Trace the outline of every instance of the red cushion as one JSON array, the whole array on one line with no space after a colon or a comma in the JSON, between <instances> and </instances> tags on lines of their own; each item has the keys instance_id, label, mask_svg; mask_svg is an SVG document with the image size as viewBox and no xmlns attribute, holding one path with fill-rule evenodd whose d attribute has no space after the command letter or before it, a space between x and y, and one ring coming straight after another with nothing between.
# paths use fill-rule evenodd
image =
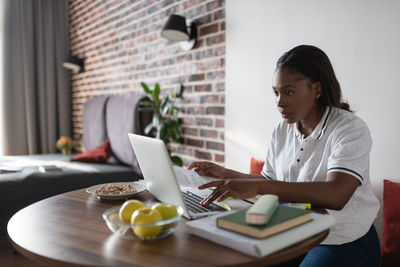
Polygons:
<instances>
[{"instance_id":1,"label":"red cushion","mask_svg":"<svg viewBox=\"0 0 400 267\"><path fill-rule=\"evenodd\" d=\"M72 158L71 161L76 161L92 163L102 163L107 162L112 153L110 143L108 139L104 142L104 143L97 147L93 149L77 155Z\"/></svg>"},{"instance_id":2,"label":"red cushion","mask_svg":"<svg viewBox=\"0 0 400 267\"><path fill-rule=\"evenodd\" d=\"M261 172L263 168L265 161L256 160L255 158L251 158L250 170L250 174L254 174L258 175L262 173Z\"/></svg>"},{"instance_id":3,"label":"red cushion","mask_svg":"<svg viewBox=\"0 0 400 267\"><path fill-rule=\"evenodd\" d=\"M400 199L400 183L392 182L388 180L384 180L383 201L383 219L382 250L382 266L400 266L400 211L399 207Z\"/></svg>"}]
</instances>

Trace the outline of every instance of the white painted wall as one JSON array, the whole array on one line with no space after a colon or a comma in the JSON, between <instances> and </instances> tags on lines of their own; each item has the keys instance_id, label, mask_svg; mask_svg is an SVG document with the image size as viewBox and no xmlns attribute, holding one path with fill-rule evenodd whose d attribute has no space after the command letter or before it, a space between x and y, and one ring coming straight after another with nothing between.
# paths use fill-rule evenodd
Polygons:
<instances>
[{"instance_id":1,"label":"white painted wall","mask_svg":"<svg viewBox=\"0 0 400 267\"><path fill-rule=\"evenodd\" d=\"M248 172L251 155L264 160L272 131L281 118L276 108L271 88L272 77L277 59L286 51L300 44L313 44L324 50L330 58L342 88L344 96L358 116L362 117L370 127L374 143L371 155L371 178L376 194L381 201L384 177L400 182L400 137L399 101L400 95L400 1L394 0L340 0L332 1L310 0L295 1L289 0L226 0L226 145L226 167ZM381 213L376 221L378 233L381 234Z\"/></svg>"}]
</instances>

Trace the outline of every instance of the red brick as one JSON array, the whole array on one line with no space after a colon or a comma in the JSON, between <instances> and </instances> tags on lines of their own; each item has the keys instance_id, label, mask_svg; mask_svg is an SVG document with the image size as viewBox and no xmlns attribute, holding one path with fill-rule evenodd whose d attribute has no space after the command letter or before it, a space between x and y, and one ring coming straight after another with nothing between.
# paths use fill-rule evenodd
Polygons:
<instances>
[{"instance_id":1,"label":"red brick","mask_svg":"<svg viewBox=\"0 0 400 267\"><path fill-rule=\"evenodd\" d=\"M184 104L191 104L198 103L196 104L200 103L200 97L197 95L192 95L184 97L184 101L183 99Z\"/></svg>"},{"instance_id":2,"label":"red brick","mask_svg":"<svg viewBox=\"0 0 400 267\"><path fill-rule=\"evenodd\" d=\"M213 15L210 14L206 15L196 19L195 21L197 22L199 26L203 24L206 24L211 22L212 20L212 16Z\"/></svg>"},{"instance_id":3,"label":"red brick","mask_svg":"<svg viewBox=\"0 0 400 267\"><path fill-rule=\"evenodd\" d=\"M214 86L214 90L219 92L221 91L225 91L225 83L216 83Z\"/></svg>"},{"instance_id":4,"label":"red brick","mask_svg":"<svg viewBox=\"0 0 400 267\"><path fill-rule=\"evenodd\" d=\"M215 150L224 151L224 144L222 143L207 141L206 144L206 148L208 149Z\"/></svg>"},{"instance_id":5,"label":"red brick","mask_svg":"<svg viewBox=\"0 0 400 267\"><path fill-rule=\"evenodd\" d=\"M196 60L204 58L212 57L213 55L216 56L215 53L212 48L209 49L200 51L196 52L195 51L194 57Z\"/></svg>"},{"instance_id":6,"label":"red brick","mask_svg":"<svg viewBox=\"0 0 400 267\"><path fill-rule=\"evenodd\" d=\"M215 127L220 128L224 128L224 120L220 119L216 119L215 122Z\"/></svg>"},{"instance_id":7,"label":"red brick","mask_svg":"<svg viewBox=\"0 0 400 267\"><path fill-rule=\"evenodd\" d=\"M224 132L221 132L220 134L220 138L221 140L225 140L225 136Z\"/></svg>"},{"instance_id":8,"label":"red brick","mask_svg":"<svg viewBox=\"0 0 400 267\"><path fill-rule=\"evenodd\" d=\"M211 85L209 84L205 84L207 85L196 85L195 88L195 92L207 92L211 91Z\"/></svg>"},{"instance_id":9,"label":"red brick","mask_svg":"<svg viewBox=\"0 0 400 267\"><path fill-rule=\"evenodd\" d=\"M213 15L213 20L216 20L225 18L225 9L223 9L216 11Z\"/></svg>"},{"instance_id":10,"label":"red brick","mask_svg":"<svg viewBox=\"0 0 400 267\"><path fill-rule=\"evenodd\" d=\"M201 129L200 132L200 136L204 137L213 138L217 138L218 136L218 131L214 130L209 130Z\"/></svg>"},{"instance_id":11,"label":"red brick","mask_svg":"<svg viewBox=\"0 0 400 267\"><path fill-rule=\"evenodd\" d=\"M223 6L224 2L223 0L217 0L213 1L207 4L207 11L215 10L216 9L222 6Z\"/></svg>"},{"instance_id":12,"label":"red brick","mask_svg":"<svg viewBox=\"0 0 400 267\"><path fill-rule=\"evenodd\" d=\"M221 34L213 36L206 38L206 44L209 46L225 42L225 33Z\"/></svg>"},{"instance_id":13,"label":"red brick","mask_svg":"<svg viewBox=\"0 0 400 267\"><path fill-rule=\"evenodd\" d=\"M224 115L225 113L225 108L223 107L207 107L206 110L206 114Z\"/></svg>"},{"instance_id":14,"label":"red brick","mask_svg":"<svg viewBox=\"0 0 400 267\"><path fill-rule=\"evenodd\" d=\"M225 55L225 47L223 46L224 47L220 47L214 48L214 50L213 55L216 56L220 56Z\"/></svg>"},{"instance_id":15,"label":"red brick","mask_svg":"<svg viewBox=\"0 0 400 267\"><path fill-rule=\"evenodd\" d=\"M186 144L190 146L203 147L204 145L204 141L195 139L186 138L185 144Z\"/></svg>"},{"instance_id":16,"label":"red brick","mask_svg":"<svg viewBox=\"0 0 400 267\"><path fill-rule=\"evenodd\" d=\"M219 29L218 23L216 23L214 24L200 28L200 36L202 36L213 33L218 32L218 27Z\"/></svg>"},{"instance_id":17,"label":"red brick","mask_svg":"<svg viewBox=\"0 0 400 267\"><path fill-rule=\"evenodd\" d=\"M205 96L201 96L200 99L200 104L208 103L209 104L217 104L219 102L219 98L218 95L209 95Z\"/></svg>"},{"instance_id":18,"label":"red brick","mask_svg":"<svg viewBox=\"0 0 400 267\"><path fill-rule=\"evenodd\" d=\"M193 125L194 123L194 118L189 117L186 117L182 118L182 123L185 125Z\"/></svg>"},{"instance_id":19,"label":"red brick","mask_svg":"<svg viewBox=\"0 0 400 267\"><path fill-rule=\"evenodd\" d=\"M191 75L189 78L189 81L199 81L204 80L205 76L204 74L193 74L195 75Z\"/></svg>"},{"instance_id":20,"label":"red brick","mask_svg":"<svg viewBox=\"0 0 400 267\"><path fill-rule=\"evenodd\" d=\"M187 135L197 136L198 134L198 129L183 127L182 128L182 134Z\"/></svg>"},{"instance_id":21,"label":"red brick","mask_svg":"<svg viewBox=\"0 0 400 267\"><path fill-rule=\"evenodd\" d=\"M211 127L213 124L213 120L209 118L196 118L195 120L195 124L199 126L207 126Z\"/></svg>"},{"instance_id":22,"label":"red brick","mask_svg":"<svg viewBox=\"0 0 400 267\"><path fill-rule=\"evenodd\" d=\"M182 154L184 154L190 156L194 156L194 150L191 148L183 146L179 146L177 149L177 153Z\"/></svg>"},{"instance_id":23,"label":"red brick","mask_svg":"<svg viewBox=\"0 0 400 267\"><path fill-rule=\"evenodd\" d=\"M197 150L195 152L195 156L200 159L205 160L211 160L212 158L211 153Z\"/></svg>"},{"instance_id":24,"label":"red brick","mask_svg":"<svg viewBox=\"0 0 400 267\"><path fill-rule=\"evenodd\" d=\"M217 162L224 162L225 160L224 155L219 154L215 154L214 156L214 160Z\"/></svg>"},{"instance_id":25,"label":"red brick","mask_svg":"<svg viewBox=\"0 0 400 267\"><path fill-rule=\"evenodd\" d=\"M216 72L211 72L207 73L206 78L208 80L225 79L225 71L214 71Z\"/></svg>"},{"instance_id":26,"label":"red brick","mask_svg":"<svg viewBox=\"0 0 400 267\"><path fill-rule=\"evenodd\" d=\"M205 114L205 112L204 107L201 107L198 106L194 107L185 107L182 109L182 113L195 115L204 114Z\"/></svg>"}]
</instances>

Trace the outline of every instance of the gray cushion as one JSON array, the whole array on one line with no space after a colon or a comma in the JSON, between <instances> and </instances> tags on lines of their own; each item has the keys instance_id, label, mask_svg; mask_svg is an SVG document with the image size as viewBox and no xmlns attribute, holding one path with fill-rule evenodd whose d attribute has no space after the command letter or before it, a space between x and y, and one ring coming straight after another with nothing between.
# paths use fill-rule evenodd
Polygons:
<instances>
[{"instance_id":1,"label":"gray cushion","mask_svg":"<svg viewBox=\"0 0 400 267\"><path fill-rule=\"evenodd\" d=\"M131 166L138 170L139 168L137 161L128 138L128 133L134 133L143 135L145 126L151 121L150 113L145 113L139 112L139 105L140 101L147 99L146 95L141 93L126 93L122 95L117 95L110 97L107 103L106 114L106 122L107 132L113 154L120 162Z\"/></svg>"},{"instance_id":2,"label":"gray cushion","mask_svg":"<svg viewBox=\"0 0 400 267\"><path fill-rule=\"evenodd\" d=\"M83 135L82 140L84 148L87 151L95 148L103 143L107 138L106 126L105 119L105 109L108 98L108 96L99 96L88 100L84 105L83 124Z\"/></svg>"}]
</instances>

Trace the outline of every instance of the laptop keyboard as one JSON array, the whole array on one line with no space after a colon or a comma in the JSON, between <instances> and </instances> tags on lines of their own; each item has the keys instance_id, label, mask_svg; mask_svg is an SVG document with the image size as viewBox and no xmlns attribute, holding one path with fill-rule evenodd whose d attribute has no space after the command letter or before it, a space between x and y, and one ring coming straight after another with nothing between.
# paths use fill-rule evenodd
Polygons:
<instances>
[{"instance_id":1,"label":"laptop keyboard","mask_svg":"<svg viewBox=\"0 0 400 267\"><path fill-rule=\"evenodd\" d=\"M185 203L190 211L196 213L202 213L215 211L217 210L221 210L221 207L218 206L212 203L205 207L200 204L200 203L203 199L202 197L189 191L185 191L187 192L182 192Z\"/></svg>"}]
</instances>

